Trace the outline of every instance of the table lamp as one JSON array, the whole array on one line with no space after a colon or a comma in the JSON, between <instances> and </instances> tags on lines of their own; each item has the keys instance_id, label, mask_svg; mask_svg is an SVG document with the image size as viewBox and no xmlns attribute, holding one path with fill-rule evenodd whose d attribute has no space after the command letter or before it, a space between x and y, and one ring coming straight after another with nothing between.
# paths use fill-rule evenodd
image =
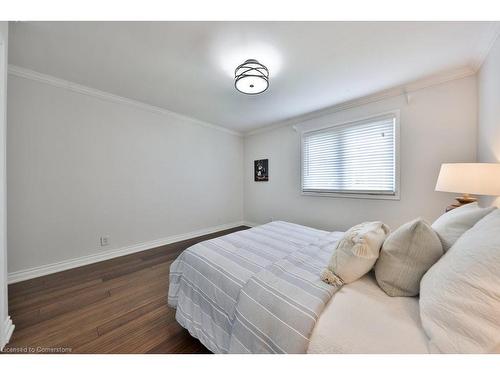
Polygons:
<instances>
[{"instance_id":1,"label":"table lamp","mask_svg":"<svg viewBox=\"0 0 500 375\"><path fill-rule=\"evenodd\" d=\"M477 201L477 199L469 194L480 195L500 196L500 163L447 163L441 165L439 176L435 188L436 191L461 193L463 195L455 199L459 202L447 207L446 211L470 203Z\"/></svg>"}]
</instances>

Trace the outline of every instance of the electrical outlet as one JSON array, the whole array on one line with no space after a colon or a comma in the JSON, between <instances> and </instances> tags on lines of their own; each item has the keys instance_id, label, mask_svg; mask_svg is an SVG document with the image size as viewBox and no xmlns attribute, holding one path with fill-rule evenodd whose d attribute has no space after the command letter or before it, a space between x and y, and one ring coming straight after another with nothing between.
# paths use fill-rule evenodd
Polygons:
<instances>
[{"instance_id":1,"label":"electrical outlet","mask_svg":"<svg viewBox=\"0 0 500 375\"><path fill-rule=\"evenodd\" d=\"M272 217L270 217L270 221L273 222L274 220L274 218Z\"/></svg>"},{"instance_id":2,"label":"electrical outlet","mask_svg":"<svg viewBox=\"0 0 500 375\"><path fill-rule=\"evenodd\" d=\"M101 236L100 239L100 244L101 246L105 246L109 245L110 238L109 235L104 235L106 236Z\"/></svg>"}]
</instances>

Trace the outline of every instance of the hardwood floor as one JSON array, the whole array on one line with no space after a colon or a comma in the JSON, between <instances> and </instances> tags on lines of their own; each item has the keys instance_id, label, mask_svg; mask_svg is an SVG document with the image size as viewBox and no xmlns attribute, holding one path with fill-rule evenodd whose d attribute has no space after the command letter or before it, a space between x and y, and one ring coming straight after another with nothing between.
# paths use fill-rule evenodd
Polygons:
<instances>
[{"instance_id":1,"label":"hardwood floor","mask_svg":"<svg viewBox=\"0 0 500 375\"><path fill-rule=\"evenodd\" d=\"M9 312L16 327L11 341L4 352L60 352L83 353L209 353L207 349L176 322L175 311L167 306L168 278L170 265L183 250L198 242L248 228L239 227L184 241L34 279L9 285Z\"/></svg>"}]
</instances>

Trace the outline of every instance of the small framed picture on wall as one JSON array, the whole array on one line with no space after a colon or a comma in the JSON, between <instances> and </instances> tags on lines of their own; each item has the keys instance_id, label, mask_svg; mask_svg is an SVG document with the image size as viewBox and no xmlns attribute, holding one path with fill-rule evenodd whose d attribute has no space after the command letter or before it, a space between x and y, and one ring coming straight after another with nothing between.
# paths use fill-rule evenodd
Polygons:
<instances>
[{"instance_id":1,"label":"small framed picture on wall","mask_svg":"<svg viewBox=\"0 0 500 375\"><path fill-rule=\"evenodd\" d=\"M269 166L268 159L262 159L260 160L255 160L254 163L254 180L257 181L268 181L269 177Z\"/></svg>"}]
</instances>

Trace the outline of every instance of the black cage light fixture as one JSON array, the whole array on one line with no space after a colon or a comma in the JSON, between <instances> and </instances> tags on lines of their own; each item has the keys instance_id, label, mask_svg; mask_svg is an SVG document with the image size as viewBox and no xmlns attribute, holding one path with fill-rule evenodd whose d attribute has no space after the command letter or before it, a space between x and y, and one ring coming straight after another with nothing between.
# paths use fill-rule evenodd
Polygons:
<instances>
[{"instance_id":1,"label":"black cage light fixture","mask_svg":"<svg viewBox=\"0 0 500 375\"><path fill-rule=\"evenodd\" d=\"M260 63L255 59L249 59L235 69L235 88L239 91L245 94L252 95L258 94L264 92L269 86L269 72L266 66Z\"/></svg>"}]
</instances>

